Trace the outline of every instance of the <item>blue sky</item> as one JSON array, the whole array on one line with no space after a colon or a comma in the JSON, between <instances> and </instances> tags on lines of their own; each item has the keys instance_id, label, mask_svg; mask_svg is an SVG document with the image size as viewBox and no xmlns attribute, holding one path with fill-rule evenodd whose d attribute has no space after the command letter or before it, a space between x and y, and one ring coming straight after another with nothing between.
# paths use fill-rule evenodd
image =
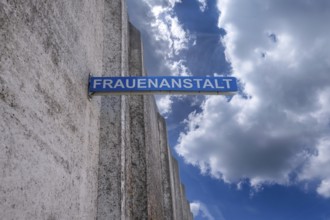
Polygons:
<instances>
[{"instance_id":1,"label":"blue sky","mask_svg":"<svg viewBox=\"0 0 330 220\"><path fill-rule=\"evenodd\" d=\"M144 46L145 66L149 75L231 75L237 77L242 84L242 92L229 99L221 96L156 96L158 107L167 121L168 135L173 154L179 160L181 180L186 185L186 193L196 219L235 220L312 220L330 220L330 214L330 44L330 32L326 25L330 18L330 2L326 0L311 1L307 0L166 0L127 0L130 20L142 33Z\"/></svg>"}]
</instances>

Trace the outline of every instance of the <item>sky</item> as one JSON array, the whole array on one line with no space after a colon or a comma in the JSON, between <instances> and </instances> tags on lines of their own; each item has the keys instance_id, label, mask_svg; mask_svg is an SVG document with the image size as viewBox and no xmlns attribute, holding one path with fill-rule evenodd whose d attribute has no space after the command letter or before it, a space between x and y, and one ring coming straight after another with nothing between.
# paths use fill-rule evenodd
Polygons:
<instances>
[{"instance_id":1,"label":"sky","mask_svg":"<svg viewBox=\"0 0 330 220\"><path fill-rule=\"evenodd\" d=\"M137 0L127 0L130 21L140 30L143 38L145 67L149 75L201 76L214 75L234 76L239 80L240 91L232 97L218 96L156 96L159 111L166 118L170 148L179 163L181 180L184 184L191 209L196 220L330 220L330 37L330 30L327 23L330 19L330 1L326 0Z\"/></svg>"}]
</instances>

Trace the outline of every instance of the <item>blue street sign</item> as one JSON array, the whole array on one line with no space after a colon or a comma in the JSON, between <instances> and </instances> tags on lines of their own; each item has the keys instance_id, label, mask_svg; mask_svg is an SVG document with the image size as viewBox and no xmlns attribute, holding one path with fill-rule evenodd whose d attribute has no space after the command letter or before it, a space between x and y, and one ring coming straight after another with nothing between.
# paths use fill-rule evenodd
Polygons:
<instances>
[{"instance_id":1,"label":"blue street sign","mask_svg":"<svg viewBox=\"0 0 330 220\"><path fill-rule=\"evenodd\" d=\"M148 76L144 77L90 77L89 84L89 94L97 95L114 94L147 94L145 93L154 94L162 93L173 94L220 94L229 95L237 92L237 80L233 77L211 77L171 76Z\"/></svg>"}]
</instances>

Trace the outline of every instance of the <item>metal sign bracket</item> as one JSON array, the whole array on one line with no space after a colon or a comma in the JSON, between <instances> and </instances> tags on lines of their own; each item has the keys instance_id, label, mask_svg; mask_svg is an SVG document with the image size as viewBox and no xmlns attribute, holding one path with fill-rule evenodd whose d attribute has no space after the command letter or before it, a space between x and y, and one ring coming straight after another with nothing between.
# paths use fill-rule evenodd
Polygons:
<instances>
[{"instance_id":1,"label":"metal sign bracket","mask_svg":"<svg viewBox=\"0 0 330 220\"><path fill-rule=\"evenodd\" d=\"M90 102L95 92L90 92L90 89L91 79L93 76L93 75L89 73L88 83L87 94L89 100Z\"/></svg>"}]
</instances>

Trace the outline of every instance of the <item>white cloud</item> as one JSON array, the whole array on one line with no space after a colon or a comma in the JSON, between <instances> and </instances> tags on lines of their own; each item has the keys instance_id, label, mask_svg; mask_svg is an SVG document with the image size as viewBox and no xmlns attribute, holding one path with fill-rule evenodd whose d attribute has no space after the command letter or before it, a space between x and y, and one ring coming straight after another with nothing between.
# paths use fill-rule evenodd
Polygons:
<instances>
[{"instance_id":1,"label":"white cloud","mask_svg":"<svg viewBox=\"0 0 330 220\"><path fill-rule=\"evenodd\" d=\"M321 184L320 185L317 189L317 192L321 195L326 198L330 198L330 179L325 179L327 180L322 180Z\"/></svg>"},{"instance_id":2,"label":"white cloud","mask_svg":"<svg viewBox=\"0 0 330 220\"><path fill-rule=\"evenodd\" d=\"M174 14L172 8L168 7L164 7L159 5L157 5L153 7L152 6L151 10L154 19L150 24L151 29L154 39L160 44L165 45L159 49L159 52L169 59L173 58L173 56L178 55L182 50L187 49L189 38L188 34L183 28L178 19Z\"/></svg>"},{"instance_id":3,"label":"white cloud","mask_svg":"<svg viewBox=\"0 0 330 220\"><path fill-rule=\"evenodd\" d=\"M245 91L250 98L246 99L236 95L229 103L225 97L208 97L202 106L203 111L198 114L192 112L187 121L187 130L181 134L176 150L187 162L197 166L204 172L230 183L238 183L242 180L248 180L252 186L259 187L263 184L291 184L291 175L298 173L298 179L302 181L320 179L320 184L317 192L327 198L329 192L330 166L330 142L328 138L330 133L330 79L329 75L330 67L330 44L327 43L330 38L330 31L322 25L322 21L330 20L330 5L329 1L320 1L252 0L248 1L232 0L219 0L218 5L221 15L219 21L219 27L225 28L227 35L221 40L226 48L225 54L232 67L233 75L237 77L244 83Z\"/></svg>"},{"instance_id":4,"label":"white cloud","mask_svg":"<svg viewBox=\"0 0 330 220\"><path fill-rule=\"evenodd\" d=\"M312 156L306 164L303 171L299 176L300 180L307 180L320 179L322 180L319 186L318 185L317 192L322 196L328 198L330 198L330 177L329 173L330 163L330 138L326 138L328 139L321 139L317 146L316 147L316 151L315 155Z\"/></svg>"},{"instance_id":5,"label":"white cloud","mask_svg":"<svg viewBox=\"0 0 330 220\"><path fill-rule=\"evenodd\" d=\"M181 3L181 0L169 0L171 7L173 8L176 3Z\"/></svg>"},{"instance_id":6,"label":"white cloud","mask_svg":"<svg viewBox=\"0 0 330 220\"><path fill-rule=\"evenodd\" d=\"M176 3L182 2L179 0L144 0L141 2L137 2L133 0L128 0L127 2L129 6L131 20L139 26L140 30L150 36L151 43L160 57L165 60L165 65L171 65L172 61L177 61L177 57L182 51L187 49L189 44L193 42L193 38L188 31L184 29L173 9ZM137 10L140 13L136 13ZM145 16L142 18L143 14Z\"/></svg>"},{"instance_id":7,"label":"white cloud","mask_svg":"<svg viewBox=\"0 0 330 220\"><path fill-rule=\"evenodd\" d=\"M159 5L161 5L173 8L177 2L178 3L183 2L180 0L144 0L142 1L146 3L150 6Z\"/></svg>"},{"instance_id":8,"label":"white cloud","mask_svg":"<svg viewBox=\"0 0 330 220\"><path fill-rule=\"evenodd\" d=\"M190 207L192 214L193 212L194 217L200 216L204 218L205 219L209 220L213 220L215 219L210 212L206 206L202 202L198 201L193 201L195 202L190 203ZM220 219L222 220L224 218Z\"/></svg>"},{"instance_id":9,"label":"white cloud","mask_svg":"<svg viewBox=\"0 0 330 220\"><path fill-rule=\"evenodd\" d=\"M166 117L170 112L171 114L171 108L173 101L174 100L172 100L170 95L164 95L166 96L161 96L157 97L156 101L157 103L158 109L160 113L161 114Z\"/></svg>"},{"instance_id":10,"label":"white cloud","mask_svg":"<svg viewBox=\"0 0 330 220\"><path fill-rule=\"evenodd\" d=\"M199 7L202 12L206 12L205 11L207 8L207 0L197 0L199 4Z\"/></svg>"},{"instance_id":11,"label":"white cloud","mask_svg":"<svg viewBox=\"0 0 330 220\"><path fill-rule=\"evenodd\" d=\"M192 202L191 204L190 202L190 207L191 211L195 217L199 214L200 210L200 203L198 202Z\"/></svg>"},{"instance_id":12,"label":"white cloud","mask_svg":"<svg viewBox=\"0 0 330 220\"><path fill-rule=\"evenodd\" d=\"M186 65L185 65L183 60L173 60L172 62L168 63L168 68L170 69L171 73L171 75L178 76L190 76L191 74L190 70L188 69Z\"/></svg>"}]
</instances>

